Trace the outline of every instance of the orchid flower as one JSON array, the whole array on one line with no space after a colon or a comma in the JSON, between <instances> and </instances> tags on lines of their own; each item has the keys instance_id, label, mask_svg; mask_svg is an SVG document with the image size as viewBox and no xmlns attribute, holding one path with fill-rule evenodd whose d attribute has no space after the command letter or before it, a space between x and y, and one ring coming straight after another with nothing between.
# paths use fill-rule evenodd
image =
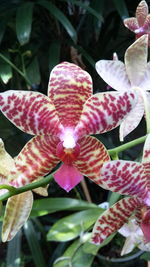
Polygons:
<instances>
[{"instance_id":1,"label":"orchid flower","mask_svg":"<svg viewBox=\"0 0 150 267\"><path fill-rule=\"evenodd\" d=\"M118 232L126 238L124 245L121 252L121 256L122 256L129 253L136 247L144 251L150 251L150 243L145 244L144 240L144 236L142 231L138 224L137 223L134 217L130 219L129 222L123 225Z\"/></svg>"},{"instance_id":2,"label":"orchid flower","mask_svg":"<svg viewBox=\"0 0 150 267\"><path fill-rule=\"evenodd\" d=\"M92 241L97 244L101 243L102 241L114 232L121 228L122 225L127 222L130 216L134 214L137 222L142 230L145 238L146 242L150 242L150 133L145 142L143 154L142 163L120 160L115 160L104 164L101 170L100 175L102 181L111 191L119 193L123 195L131 195L131 197L127 197L117 202L100 216L95 225L93 230Z\"/></svg>"},{"instance_id":3,"label":"orchid flower","mask_svg":"<svg viewBox=\"0 0 150 267\"><path fill-rule=\"evenodd\" d=\"M118 60L101 60L96 63L96 69L98 73L105 82L110 86L116 90L120 91L125 90L127 91L132 88L135 87L138 98L137 104L123 121L120 126L120 139L122 142L125 136L126 136L137 127L141 120L143 116L144 112L144 102L145 104L145 111L147 108L147 97L149 97L149 93L144 91L150 90L150 63L147 63L148 47L148 35L144 35L131 45L126 51L125 56L124 63Z\"/></svg>"},{"instance_id":4,"label":"orchid flower","mask_svg":"<svg viewBox=\"0 0 150 267\"><path fill-rule=\"evenodd\" d=\"M2 231L2 241L4 242L12 239L22 226L28 218L29 217L33 202L33 195L31 191L27 191L27 192L22 193L9 198L7 202L4 217ZM17 156L14 160L6 151L2 139L0 139L0 185L3 185L1 184L16 186L16 181L19 174L17 171L16 164ZM48 189L39 187L39 188L32 190L35 192L43 196L47 196L47 190ZM0 189L0 197L4 194L9 190L6 189ZM10 182L9 177L14 174L16 178Z\"/></svg>"},{"instance_id":5,"label":"orchid flower","mask_svg":"<svg viewBox=\"0 0 150 267\"><path fill-rule=\"evenodd\" d=\"M130 30L136 34L136 40L144 34L148 34L149 36L148 44L150 47L150 14L148 14L148 6L146 2L147 1L141 1L137 7L136 12L136 17L134 17L128 18L124 20L124 25Z\"/></svg>"},{"instance_id":6,"label":"orchid flower","mask_svg":"<svg viewBox=\"0 0 150 267\"><path fill-rule=\"evenodd\" d=\"M94 137L88 136L90 134L103 133L117 127L134 106L136 101L136 96L133 91L118 93L113 92L105 93L98 93L92 97L92 83L90 75L79 67L70 63L65 62L56 66L52 71L50 78L48 89L48 97L38 92L24 91L7 91L0 94L0 104L1 110L6 117L20 129L25 132L36 136L29 141L18 156L16 160L16 166L21 175L17 177L17 186L21 186L49 173L60 161L64 162L54 175L55 181L64 189L68 192L70 190L80 182L84 175L91 179L97 184L102 185L99 175L99 171L103 163L110 160L108 153L103 144Z\"/></svg>"}]
</instances>

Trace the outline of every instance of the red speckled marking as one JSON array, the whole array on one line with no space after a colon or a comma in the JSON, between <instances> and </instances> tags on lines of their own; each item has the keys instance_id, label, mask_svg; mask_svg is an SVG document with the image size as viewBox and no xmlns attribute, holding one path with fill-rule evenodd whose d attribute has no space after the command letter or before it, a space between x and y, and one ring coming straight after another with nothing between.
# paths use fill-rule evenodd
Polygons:
<instances>
[{"instance_id":1,"label":"red speckled marking","mask_svg":"<svg viewBox=\"0 0 150 267\"><path fill-rule=\"evenodd\" d=\"M144 146L143 151L142 163L144 167L146 178L147 176L147 186L150 192L150 134L149 134L146 139Z\"/></svg>"},{"instance_id":2,"label":"red speckled marking","mask_svg":"<svg viewBox=\"0 0 150 267\"><path fill-rule=\"evenodd\" d=\"M102 183L100 176L100 170L104 162L106 162L110 160L109 154L104 146L100 141L93 137L89 136L86 136L81 139L78 142L80 146L80 153L77 161L74 162L74 164L81 173L91 179L91 180L99 185L103 186Z\"/></svg>"},{"instance_id":3,"label":"red speckled marking","mask_svg":"<svg viewBox=\"0 0 150 267\"><path fill-rule=\"evenodd\" d=\"M110 208L105 211L99 218L94 226L91 240L93 243L98 244L102 243L108 236L112 234L119 229L120 229L123 224L128 220L132 213L139 204L138 199L136 198L125 198L116 203Z\"/></svg>"},{"instance_id":4,"label":"red speckled marking","mask_svg":"<svg viewBox=\"0 0 150 267\"><path fill-rule=\"evenodd\" d=\"M36 92L22 91L7 91L0 94L0 104L1 110L6 117L21 130L30 134L58 134L60 131L61 125L58 118L55 108L50 99L42 94Z\"/></svg>"},{"instance_id":5,"label":"red speckled marking","mask_svg":"<svg viewBox=\"0 0 150 267\"><path fill-rule=\"evenodd\" d=\"M48 91L48 95L53 102L58 113L61 122L63 126L72 127L76 126L79 120L83 107L83 105L88 98L92 95L92 81L90 75L85 71L76 65L68 62L63 62L55 67L52 71L50 77Z\"/></svg>"},{"instance_id":6,"label":"red speckled marking","mask_svg":"<svg viewBox=\"0 0 150 267\"><path fill-rule=\"evenodd\" d=\"M84 106L82 114L79 123L76 128L76 133L80 136L88 134L92 134L101 133L112 130L114 128L118 126L128 113L129 113L136 102L134 94L130 92L120 93L113 92L111 93L99 93L88 99Z\"/></svg>"},{"instance_id":7,"label":"red speckled marking","mask_svg":"<svg viewBox=\"0 0 150 267\"><path fill-rule=\"evenodd\" d=\"M28 142L19 154L15 159L16 167L19 173L18 176L17 180L15 181L15 185L18 186L22 186L26 184L30 183L38 178L47 174L57 165L60 160L57 158L56 153L56 147L59 141L59 139L49 136L36 136Z\"/></svg>"},{"instance_id":8,"label":"red speckled marking","mask_svg":"<svg viewBox=\"0 0 150 267\"><path fill-rule=\"evenodd\" d=\"M146 188L147 182L146 177L144 173L144 168L142 164L140 163L133 162L120 160L115 160L104 165L101 171L101 178L104 183L106 183L107 187L112 191L117 192L121 194L134 195L132 196L136 195L143 198L146 197L146 196L148 192L147 187Z\"/></svg>"}]
</instances>

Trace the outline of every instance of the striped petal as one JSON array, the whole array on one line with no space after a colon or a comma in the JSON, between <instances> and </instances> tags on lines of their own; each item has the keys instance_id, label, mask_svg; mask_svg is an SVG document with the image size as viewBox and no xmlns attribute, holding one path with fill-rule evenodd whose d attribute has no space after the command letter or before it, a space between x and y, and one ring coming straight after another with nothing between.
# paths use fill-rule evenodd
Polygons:
<instances>
[{"instance_id":1,"label":"striped petal","mask_svg":"<svg viewBox=\"0 0 150 267\"><path fill-rule=\"evenodd\" d=\"M101 60L96 63L96 69L101 78L110 86L116 90L120 91L121 90L125 90L130 89L131 86L127 75L124 63L118 60Z\"/></svg>"},{"instance_id":2,"label":"striped petal","mask_svg":"<svg viewBox=\"0 0 150 267\"><path fill-rule=\"evenodd\" d=\"M21 130L28 133L33 135L46 134L58 134L60 131L61 125L54 106L49 98L42 94L41 93L25 91L15 91L11 90L0 94L0 106L1 110L6 117Z\"/></svg>"},{"instance_id":3,"label":"striped petal","mask_svg":"<svg viewBox=\"0 0 150 267\"><path fill-rule=\"evenodd\" d=\"M32 208L33 200L33 196L31 191L28 191L12 197L8 199L5 212L3 223L2 232L2 240L3 242L10 241L16 234L27 220L30 214Z\"/></svg>"},{"instance_id":4,"label":"striped petal","mask_svg":"<svg viewBox=\"0 0 150 267\"><path fill-rule=\"evenodd\" d=\"M17 175L16 179L14 182L17 187L30 183L34 180L37 180L38 178L47 174L55 167L60 160L57 158L56 153L56 147L58 143L59 139L49 136L44 135L46 136L37 136L32 139L27 143L19 154L15 159L16 167L18 172Z\"/></svg>"},{"instance_id":5,"label":"striped petal","mask_svg":"<svg viewBox=\"0 0 150 267\"><path fill-rule=\"evenodd\" d=\"M84 136L86 137L81 138L78 142L80 146L80 154L77 161L74 162L74 164L79 171L84 175L91 179L92 181L101 186L107 189L108 188L104 185L103 184L100 178L100 169L101 169L104 162L110 161L110 158L108 153L104 145L98 140L94 137L88 136Z\"/></svg>"},{"instance_id":6,"label":"striped petal","mask_svg":"<svg viewBox=\"0 0 150 267\"><path fill-rule=\"evenodd\" d=\"M55 67L52 71L50 77L48 89L48 96L53 102L57 111L58 111L58 115L63 126L72 127L76 126L78 122L85 102L92 94L92 81L90 75L85 71L76 65L68 62L63 62Z\"/></svg>"},{"instance_id":7,"label":"striped petal","mask_svg":"<svg viewBox=\"0 0 150 267\"><path fill-rule=\"evenodd\" d=\"M146 33L149 33L150 23L150 14L147 15L149 16L147 16L145 21L143 27L145 30L146 31L148 32Z\"/></svg>"},{"instance_id":8,"label":"striped petal","mask_svg":"<svg viewBox=\"0 0 150 267\"><path fill-rule=\"evenodd\" d=\"M143 215L143 216L142 220L141 225L140 225L144 235L146 242L150 242L150 229L149 231L150 227L150 210L147 210Z\"/></svg>"},{"instance_id":9,"label":"striped petal","mask_svg":"<svg viewBox=\"0 0 150 267\"><path fill-rule=\"evenodd\" d=\"M116 92L104 93L100 93L96 94L89 99L87 101L84 106L82 114L79 123L76 128L75 132L77 136L84 136L87 134L92 134L103 133L109 131L118 126L135 105L136 103L136 95L133 90L128 92L124 92L120 93Z\"/></svg>"},{"instance_id":10,"label":"striped petal","mask_svg":"<svg viewBox=\"0 0 150 267\"><path fill-rule=\"evenodd\" d=\"M148 137L146 139L143 150L142 164L143 164L145 170L145 174L147 178L147 186L150 191L150 134L148 134Z\"/></svg>"},{"instance_id":11,"label":"striped petal","mask_svg":"<svg viewBox=\"0 0 150 267\"><path fill-rule=\"evenodd\" d=\"M138 23L140 27L143 26L144 23L148 14L148 6L146 2L147 1L141 1L137 7L136 12L136 16Z\"/></svg>"},{"instance_id":12,"label":"striped petal","mask_svg":"<svg viewBox=\"0 0 150 267\"><path fill-rule=\"evenodd\" d=\"M143 98L139 95L138 99L138 103L135 106L131 111L128 116L124 119L120 126L120 141L123 141L125 137L135 129L139 124L144 114L144 105Z\"/></svg>"},{"instance_id":13,"label":"striped petal","mask_svg":"<svg viewBox=\"0 0 150 267\"><path fill-rule=\"evenodd\" d=\"M124 195L133 195L138 196L143 198L147 196L147 189L146 185L147 183L146 178L144 174L144 169L143 164L135 162L128 161L122 160L115 160L104 164L101 170L101 176L102 182L106 184L110 191L117 192Z\"/></svg>"},{"instance_id":14,"label":"striped petal","mask_svg":"<svg viewBox=\"0 0 150 267\"><path fill-rule=\"evenodd\" d=\"M142 80L146 72L147 67L147 63L148 45L148 35L144 35L138 39L126 50L125 57L125 61L126 71L132 86L138 86Z\"/></svg>"},{"instance_id":15,"label":"striped petal","mask_svg":"<svg viewBox=\"0 0 150 267\"><path fill-rule=\"evenodd\" d=\"M92 243L96 244L100 244L101 243L108 237L116 231L121 228L122 225L126 222L127 222L130 216L137 206L138 205L138 201L137 199L132 197L133 198L128 197L130 198L126 198L122 199L116 203L111 207L104 212L98 219L93 229L92 235L91 239Z\"/></svg>"},{"instance_id":16,"label":"striped petal","mask_svg":"<svg viewBox=\"0 0 150 267\"><path fill-rule=\"evenodd\" d=\"M124 19L124 25L130 30L134 32L135 32L135 29L136 31L139 27L137 20L135 17L131 17L131 18Z\"/></svg>"}]
</instances>

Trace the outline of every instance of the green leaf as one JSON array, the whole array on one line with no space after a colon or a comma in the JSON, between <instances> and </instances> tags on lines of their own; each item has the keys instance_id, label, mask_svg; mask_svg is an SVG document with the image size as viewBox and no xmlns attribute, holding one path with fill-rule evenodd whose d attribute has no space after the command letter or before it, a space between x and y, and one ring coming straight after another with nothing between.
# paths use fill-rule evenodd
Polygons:
<instances>
[{"instance_id":1,"label":"green leaf","mask_svg":"<svg viewBox=\"0 0 150 267\"><path fill-rule=\"evenodd\" d=\"M26 70L26 74L28 78L32 84L40 84L41 78L40 74L39 65L37 57L34 57L33 59Z\"/></svg>"},{"instance_id":2,"label":"green leaf","mask_svg":"<svg viewBox=\"0 0 150 267\"><path fill-rule=\"evenodd\" d=\"M150 261L150 252L145 252L145 254L144 252L140 258L146 260L146 261Z\"/></svg>"},{"instance_id":3,"label":"green leaf","mask_svg":"<svg viewBox=\"0 0 150 267\"><path fill-rule=\"evenodd\" d=\"M43 1L38 1L37 3L42 6L46 8L50 13L53 16L62 24L68 33L69 35L76 44L77 40L77 36L76 32L74 28L68 19L59 8L58 8L50 2L45 0L41 0Z\"/></svg>"},{"instance_id":4,"label":"green leaf","mask_svg":"<svg viewBox=\"0 0 150 267\"><path fill-rule=\"evenodd\" d=\"M73 211L89 209L98 207L94 204L92 204L85 201L75 199L67 198L48 198L44 199L39 199L34 201L33 207L31 213L30 217L41 216L59 211L66 210L73 210Z\"/></svg>"},{"instance_id":5,"label":"green leaf","mask_svg":"<svg viewBox=\"0 0 150 267\"><path fill-rule=\"evenodd\" d=\"M120 1L116 0L113 0L115 6L119 14L122 19L123 20L128 17L129 17L129 14L127 9L126 4L124 0L118 0Z\"/></svg>"},{"instance_id":6,"label":"green leaf","mask_svg":"<svg viewBox=\"0 0 150 267\"><path fill-rule=\"evenodd\" d=\"M55 41L51 43L49 50L49 70L51 71L53 68L55 66L59 63L60 59L60 50L61 46L60 42L56 41Z\"/></svg>"},{"instance_id":7,"label":"green leaf","mask_svg":"<svg viewBox=\"0 0 150 267\"><path fill-rule=\"evenodd\" d=\"M29 247L31 251L34 263L36 267L44 267L46 266L43 254L37 237L37 233L34 228L34 226L31 220L29 220L25 223L24 228L25 236L26 236Z\"/></svg>"},{"instance_id":8,"label":"green leaf","mask_svg":"<svg viewBox=\"0 0 150 267\"><path fill-rule=\"evenodd\" d=\"M12 77L12 69L11 67L7 62L0 58L0 77L5 84L9 83L8 82ZM2 55L9 60L10 58L9 53L5 51L1 53L3 54Z\"/></svg>"},{"instance_id":9,"label":"green leaf","mask_svg":"<svg viewBox=\"0 0 150 267\"><path fill-rule=\"evenodd\" d=\"M100 208L94 208L96 209L91 209L84 211L79 212L69 216L63 218L59 220L52 226L47 235L47 239L50 241L59 241L63 242L71 240L75 238L80 235L91 226L92 226L97 219L104 210Z\"/></svg>"},{"instance_id":10,"label":"green leaf","mask_svg":"<svg viewBox=\"0 0 150 267\"><path fill-rule=\"evenodd\" d=\"M7 267L20 267L21 259L21 239L22 233L20 230L15 237L9 242L8 241L7 254L6 260L7 264Z\"/></svg>"},{"instance_id":11,"label":"green leaf","mask_svg":"<svg viewBox=\"0 0 150 267\"><path fill-rule=\"evenodd\" d=\"M91 64L91 66L95 68L95 64L96 62L94 60L87 51L80 46L76 45L74 46L79 52L80 53L81 53L84 58Z\"/></svg>"},{"instance_id":12,"label":"green leaf","mask_svg":"<svg viewBox=\"0 0 150 267\"><path fill-rule=\"evenodd\" d=\"M94 255L85 253L83 249L83 246L79 247L79 248L72 259L72 266L75 267L91 267L91 265L95 256Z\"/></svg>"},{"instance_id":13,"label":"green leaf","mask_svg":"<svg viewBox=\"0 0 150 267\"><path fill-rule=\"evenodd\" d=\"M103 244L98 245L92 244L94 243L86 242L85 242L84 246L83 244L83 249L85 253L90 253L94 255L96 255L99 250L100 249L105 246L113 239L116 234L117 233L114 233L111 235L106 239L101 243Z\"/></svg>"},{"instance_id":14,"label":"green leaf","mask_svg":"<svg viewBox=\"0 0 150 267\"><path fill-rule=\"evenodd\" d=\"M30 38L32 23L32 16L34 3L29 2L25 2L27 3L23 3L17 10L16 19L16 29L17 37L21 45L27 44Z\"/></svg>"},{"instance_id":15,"label":"green leaf","mask_svg":"<svg viewBox=\"0 0 150 267\"><path fill-rule=\"evenodd\" d=\"M121 195L119 193L115 192L110 192L108 199L109 205L110 206L111 206L116 203L119 199Z\"/></svg>"}]
</instances>

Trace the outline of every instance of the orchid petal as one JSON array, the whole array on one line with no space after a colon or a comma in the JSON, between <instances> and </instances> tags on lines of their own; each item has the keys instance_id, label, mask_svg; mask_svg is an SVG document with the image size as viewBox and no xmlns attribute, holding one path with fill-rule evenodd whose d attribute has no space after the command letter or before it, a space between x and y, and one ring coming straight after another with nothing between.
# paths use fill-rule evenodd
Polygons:
<instances>
[{"instance_id":1,"label":"orchid petal","mask_svg":"<svg viewBox=\"0 0 150 267\"><path fill-rule=\"evenodd\" d=\"M3 242L10 241L16 234L23 225L27 220L30 214L32 208L33 200L33 196L31 191L28 191L14 196L10 198L9 197L6 207L6 209L3 222L2 235L2 240Z\"/></svg>"},{"instance_id":2,"label":"orchid petal","mask_svg":"<svg viewBox=\"0 0 150 267\"><path fill-rule=\"evenodd\" d=\"M139 95L137 104L136 105L130 112L128 116L124 119L120 126L120 141L123 141L125 137L135 129L139 124L144 114L144 105L143 98Z\"/></svg>"},{"instance_id":3,"label":"orchid petal","mask_svg":"<svg viewBox=\"0 0 150 267\"><path fill-rule=\"evenodd\" d=\"M134 32L135 32L135 29L136 31L139 27L137 20L135 17L131 17L131 18L124 19L124 25L130 30Z\"/></svg>"},{"instance_id":4,"label":"orchid petal","mask_svg":"<svg viewBox=\"0 0 150 267\"><path fill-rule=\"evenodd\" d=\"M103 183L107 183L106 184L110 191L121 193L119 194L138 196L143 198L147 196L147 190L146 185L147 183L146 178L144 174L144 168L142 164L140 163L122 160L115 160L104 164L101 170L101 178Z\"/></svg>"},{"instance_id":5,"label":"orchid petal","mask_svg":"<svg viewBox=\"0 0 150 267\"><path fill-rule=\"evenodd\" d=\"M148 134L148 135L145 142L143 150L142 164L143 164L145 172L145 174L147 177L147 186L150 191L150 134Z\"/></svg>"},{"instance_id":6,"label":"orchid petal","mask_svg":"<svg viewBox=\"0 0 150 267\"><path fill-rule=\"evenodd\" d=\"M148 6L146 2L147 1L141 1L137 7L136 12L136 16L138 23L140 27L143 26L144 23L148 14Z\"/></svg>"},{"instance_id":7,"label":"orchid petal","mask_svg":"<svg viewBox=\"0 0 150 267\"><path fill-rule=\"evenodd\" d=\"M58 139L47 135L44 136L37 136L33 138L27 143L19 154L15 159L16 167L18 172L17 175L16 179L14 182L16 187L21 186L30 183L38 178L47 174L57 165L60 160L57 158L56 153L56 147L59 141ZM10 178L11 180L11 175Z\"/></svg>"},{"instance_id":8,"label":"orchid petal","mask_svg":"<svg viewBox=\"0 0 150 267\"><path fill-rule=\"evenodd\" d=\"M150 62L147 63L147 68L144 76L142 80L139 85L139 87L147 91L149 91L150 89Z\"/></svg>"},{"instance_id":9,"label":"orchid petal","mask_svg":"<svg viewBox=\"0 0 150 267\"><path fill-rule=\"evenodd\" d=\"M78 137L81 136L88 134L105 133L103 132L109 131L118 126L129 112L130 112L135 105L136 103L136 95L132 89L128 92L124 92L120 93L116 92L104 93L100 93L96 94L89 99L87 101L84 106L82 114L79 123L76 128L75 132Z\"/></svg>"},{"instance_id":10,"label":"orchid petal","mask_svg":"<svg viewBox=\"0 0 150 267\"><path fill-rule=\"evenodd\" d=\"M96 69L101 78L110 86L116 90L126 90L130 89L131 86L127 75L124 63L118 60L101 60L96 63Z\"/></svg>"},{"instance_id":11,"label":"orchid petal","mask_svg":"<svg viewBox=\"0 0 150 267\"><path fill-rule=\"evenodd\" d=\"M150 14L148 14L144 23L143 28L146 30L144 31L148 31L150 27Z\"/></svg>"},{"instance_id":12,"label":"orchid petal","mask_svg":"<svg viewBox=\"0 0 150 267\"><path fill-rule=\"evenodd\" d=\"M125 255L129 253L135 248L136 244L134 241L135 241L132 236L130 237L131 236L127 237L124 244L121 252L121 256Z\"/></svg>"},{"instance_id":13,"label":"orchid petal","mask_svg":"<svg viewBox=\"0 0 150 267\"><path fill-rule=\"evenodd\" d=\"M98 244L102 243L105 239L116 231L121 228L121 227L128 219L138 204L138 202L137 198L129 198L131 197L122 199L116 203L111 207L104 212L98 219L93 229L91 241L96 244Z\"/></svg>"},{"instance_id":14,"label":"orchid petal","mask_svg":"<svg viewBox=\"0 0 150 267\"><path fill-rule=\"evenodd\" d=\"M33 189L32 191L37 194L41 196L46 196L44 197L48 196L48 190L47 192L48 186L45 187L41 187Z\"/></svg>"},{"instance_id":15,"label":"orchid petal","mask_svg":"<svg viewBox=\"0 0 150 267\"><path fill-rule=\"evenodd\" d=\"M92 83L91 76L87 72L83 70L78 66L74 64L67 62L63 62L55 67L52 71L50 77L48 91L48 96L53 102L58 113L58 115L63 126L72 127L76 126L78 122L85 102L92 94Z\"/></svg>"},{"instance_id":16,"label":"orchid petal","mask_svg":"<svg viewBox=\"0 0 150 267\"><path fill-rule=\"evenodd\" d=\"M147 67L147 63L148 45L148 35L143 35L142 37L138 39L126 50L125 57L125 61L126 71L132 86L138 86L139 84L142 80L145 74Z\"/></svg>"},{"instance_id":17,"label":"orchid petal","mask_svg":"<svg viewBox=\"0 0 150 267\"><path fill-rule=\"evenodd\" d=\"M54 106L48 97L40 93L35 92L23 91L15 91L11 90L0 94L0 104L1 110L6 117L21 130L28 133L33 135L36 134L55 134L55 135L59 133L62 127L60 123Z\"/></svg>"},{"instance_id":18,"label":"orchid petal","mask_svg":"<svg viewBox=\"0 0 150 267\"><path fill-rule=\"evenodd\" d=\"M83 179L83 175L72 165L63 164L58 170L59 171L55 172L54 177L55 180L59 185L61 187L68 192L78 184Z\"/></svg>"},{"instance_id":19,"label":"orchid petal","mask_svg":"<svg viewBox=\"0 0 150 267\"><path fill-rule=\"evenodd\" d=\"M150 210L149 210L147 211L146 211L143 218L142 219L141 225L140 225L144 235L146 242L150 242L150 230L149 232L150 226Z\"/></svg>"},{"instance_id":20,"label":"orchid petal","mask_svg":"<svg viewBox=\"0 0 150 267\"><path fill-rule=\"evenodd\" d=\"M74 164L81 173L89 178L94 182L99 185L107 189L106 186L102 184L102 182L100 178L100 169L101 169L104 162L110 161L110 158L108 153L104 145L98 140L94 137L88 136L84 136L86 137L82 137L78 142L78 143L80 146L80 154L77 160L77 161L74 162Z\"/></svg>"}]
</instances>

